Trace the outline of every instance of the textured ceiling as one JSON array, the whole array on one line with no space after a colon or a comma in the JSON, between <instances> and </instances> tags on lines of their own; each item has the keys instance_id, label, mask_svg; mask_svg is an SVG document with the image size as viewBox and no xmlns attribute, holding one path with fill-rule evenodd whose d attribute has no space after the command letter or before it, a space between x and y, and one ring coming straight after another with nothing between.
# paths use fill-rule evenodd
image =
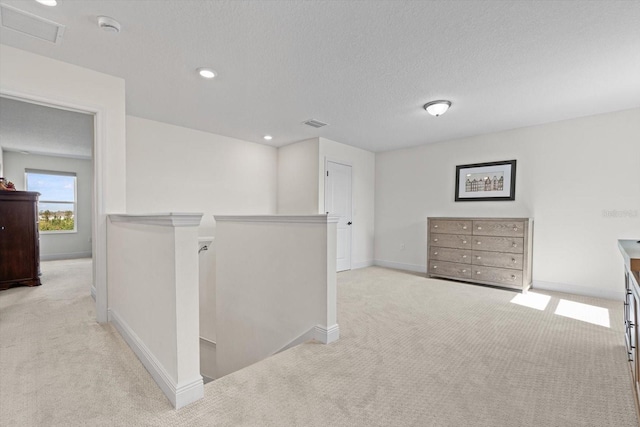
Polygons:
<instances>
[{"instance_id":1,"label":"textured ceiling","mask_svg":"<svg viewBox=\"0 0 640 427\"><path fill-rule=\"evenodd\" d=\"M0 147L5 150L16 151L23 151L35 154L56 155L84 159L91 159L94 134L94 126L93 115L58 109L0 97Z\"/></svg>"},{"instance_id":2,"label":"textured ceiling","mask_svg":"<svg viewBox=\"0 0 640 427\"><path fill-rule=\"evenodd\" d=\"M125 78L128 114L262 143L265 133L275 137L268 145L280 146L317 135L376 152L640 106L640 1L266 1L84 1L62 0L56 8L43 7L34 1L5 0L8 4L68 26L59 46L6 29L0 31L0 43ZM454 102L448 114L434 119L421 108L428 101L443 98ZM96 26L97 15L109 15L123 24L120 34L105 33ZM210 66L220 74L210 82L195 75L196 67ZM330 124L317 130L301 124L310 117Z\"/></svg>"}]
</instances>

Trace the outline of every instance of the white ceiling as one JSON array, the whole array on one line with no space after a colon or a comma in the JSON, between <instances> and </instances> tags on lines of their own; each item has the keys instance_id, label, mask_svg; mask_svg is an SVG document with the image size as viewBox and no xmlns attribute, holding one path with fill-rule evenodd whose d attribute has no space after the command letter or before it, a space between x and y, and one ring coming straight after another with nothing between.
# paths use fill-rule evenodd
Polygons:
<instances>
[{"instance_id":1,"label":"white ceiling","mask_svg":"<svg viewBox=\"0 0 640 427\"><path fill-rule=\"evenodd\" d=\"M125 78L128 114L270 145L279 146L317 136L374 151L383 151L640 106L640 1L624 1L205 1L201 0L121 1L87 1L59 0L59 6L50 9L31 0L5 0L8 4L67 26L61 45L54 45L5 28L0 31L0 43ZM425 102L443 98L454 102L448 114L434 119L421 108ZM120 34L104 33L96 25L98 14L115 18L123 25ZM195 75L196 67L210 66L220 74L210 82ZM310 117L330 124L318 130L301 124ZM266 133L275 136L269 144L261 138Z\"/></svg>"},{"instance_id":2,"label":"white ceiling","mask_svg":"<svg viewBox=\"0 0 640 427\"><path fill-rule=\"evenodd\" d=\"M94 124L93 115L70 111L29 103L7 98L0 97L0 146L3 150L25 152L32 154L52 155L84 159L91 159L94 136Z\"/></svg>"}]
</instances>

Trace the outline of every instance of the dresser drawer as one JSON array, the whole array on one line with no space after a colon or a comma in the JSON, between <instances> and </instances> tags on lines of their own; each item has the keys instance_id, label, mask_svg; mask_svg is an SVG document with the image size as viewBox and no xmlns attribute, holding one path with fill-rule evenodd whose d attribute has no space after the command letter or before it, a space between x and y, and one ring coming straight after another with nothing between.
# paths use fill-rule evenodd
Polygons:
<instances>
[{"instance_id":1,"label":"dresser drawer","mask_svg":"<svg viewBox=\"0 0 640 427\"><path fill-rule=\"evenodd\" d=\"M472 247L474 251L491 251L513 253L523 253L524 249L524 239L515 237L503 237L481 236L474 236L472 239Z\"/></svg>"},{"instance_id":2,"label":"dresser drawer","mask_svg":"<svg viewBox=\"0 0 640 427\"><path fill-rule=\"evenodd\" d=\"M485 221L477 220L473 222L473 235L492 236L517 237L524 237L524 222L520 221Z\"/></svg>"},{"instance_id":3,"label":"dresser drawer","mask_svg":"<svg viewBox=\"0 0 640 427\"><path fill-rule=\"evenodd\" d=\"M470 264L472 259L472 250L454 249L431 246L430 250L429 259L433 260L455 262Z\"/></svg>"},{"instance_id":4,"label":"dresser drawer","mask_svg":"<svg viewBox=\"0 0 640 427\"><path fill-rule=\"evenodd\" d=\"M518 288L522 288L522 284L523 276L521 271L498 268L491 267L477 266L473 265L472 268L472 279L486 283L494 284L504 286Z\"/></svg>"},{"instance_id":5,"label":"dresser drawer","mask_svg":"<svg viewBox=\"0 0 640 427\"><path fill-rule=\"evenodd\" d=\"M430 242L431 246L435 246L449 248L467 249L471 249L471 236L458 235L448 234L430 234Z\"/></svg>"},{"instance_id":6,"label":"dresser drawer","mask_svg":"<svg viewBox=\"0 0 640 427\"><path fill-rule=\"evenodd\" d=\"M437 220L435 219L430 221L430 233L447 233L464 235L468 235L472 234L472 220Z\"/></svg>"},{"instance_id":7,"label":"dresser drawer","mask_svg":"<svg viewBox=\"0 0 640 427\"><path fill-rule=\"evenodd\" d=\"M440 261L430 261L429 266L429 275L439 275L456 278L467 279L471 278L472 274L472 267L471 265L456 263Z\"/></svg>"},{"instance_id":8,"label":"dresser drawer","mask_svg":"<svg viewBox=\"0 0 640 427\"><path fill-rule=\"evenodd\" d=\"M476 265L505 268L519 270L523 270L523 255L516 253L506 253L482 251L473 251L471 258L473 264Z\"/></svg>"}]
</instances>

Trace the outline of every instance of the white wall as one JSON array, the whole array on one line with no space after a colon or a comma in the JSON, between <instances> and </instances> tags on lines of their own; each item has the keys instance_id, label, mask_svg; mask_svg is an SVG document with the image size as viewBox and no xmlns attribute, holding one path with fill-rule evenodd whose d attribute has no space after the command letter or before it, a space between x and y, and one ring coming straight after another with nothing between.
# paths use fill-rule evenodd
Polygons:
<instances>
[{"instance_id":1,"label":"white wall","mask_svg":"<svg viewBox=\"0 0 640 427\"><path fill-rule=\"evenodd\" d=\"M534 218L533 286L553 288L570 292L622 299L622 266L616 240L623 238L640 238L640 108L608 114L587 117L407 149L376 154L375 260L377 264L426 272L426 216L497 216L508 217L529 216ZM516 200L511 202L454 202L455 165L517 159Z\"/></svg>"},{"instance_id":2,"label":"white wall","mask_svg":"<svg viewBox=\"0 0 640 427\"><path fill-rule=\"evenodd\" d=\"M201 219L199 214L186 215L174 214L142 217L127 215L111 215L108 225L108 243L110 288L109 293L109 319L116 327L175 407L179 408L203 397L203 382L200 372L198 301L198 248L197 227Z\"/></svg>"},{"instance_id":3,"label":"white wall","mask_svg":"<svg viewBox=\"0 0 640 427\"><path fill-rule=\"evenodd\" d=\"M318 197L319 213L325 213L325 195L326 161L330 160L352 165L352 209L353 213L352 222L352 269L373 265L374 254L375 198L375 157L374 153L323 138L319 138L319 156Z\"/></svg>"},{"instance_id":4,"label":"white wall","mask_svg":"<svg viewBox=\"0 0 640 427\"><path fill-rule=\"evenodd\" d=\"M170 212L175 211L204 213L199 235L214 235L213 214L271 214L276 212L277 162L277 152L276 148L127 115L127 205L129 213Z\"/></svg>"},{"instance_id":5,"label":"white wall","mask_svg":"<svg viewBox=\"0 0 640 427\"><path fill-rule=\"evenodd\" d=\"M106 300L107 288L106 263L106 212L126 212L126 175L123 166L126 162L125 133L125 83L122 79L27 52L0 44L0 91L2 95L68 107L96 113L96 144L94 152L95 197L96 201L94 205L95 214L93 232L94 276L96 291L97 317L99 321L106 321L107 311Z\"/></svg>"},{"instance_id":6,"label":"white wall","mask_svg":"<svg viewBox=\"0 0 640 427\"><path fill-rule=\"evenodd\" d=\"M326 160L332 160L352 166L352 258L352 269L373 265L374 228L375 154L371 152L323 138L315 138L279 148L278 165L278 214L296 214L325 213L325 198Z\"/></svg>"},{"instance_id":7,"label":"white wall","mask_svg":"<svg viewBox=\"0 0 640 427\"><path fill-rule=\"evenodd\" d=\"M217 344L216 349L218 374L223 376L270 356L293 342L299 343L313 338L324 343L338 339L336 287L336 218L321 215L288 217L279 216L217 217L216 256L217 260L216 277L217 288L216 305Z\"/></svg>"},{"instance_id":8,"label":"white wall","mask_svg":"<svg viewBox=\"0 0 640 427\"><path fill-rule=\"evenodd\" d=\"M277 212L281 214L319 214L318 195L318 174L321 169L318 163L319 147L318 137L278 148L278 159Z\"/></svg>"},{"instance_id":9,"label":"white wall","mask_svg":"<svg viewBox=\"0 0 640 427\"><path fill-rule=\"evenodd\" d=\"M25 169L36 169L40 170L76 173L77 199L77 209L75 217L77 231L73 233L40 233L40 254L42 260L55 259L65 259L85 257L91 257L91 242L92 230L91 217L93 174L92 160L87 160L29 154L27 155L11 151L6 151L5 155L7 179L15 183L17 190L26 191L25 174Z\"/></svg>"},{"instance_id":10,"label":"white wall","mask_svg":"<svg viewBox=\"0 0 640 427\"><path fill-rule=\"evenodd\" d=\"M0 146L0 177L4 177L4 161L3 156L4 158L4 152L2 146Z\"/></svg>"}]
</instances>

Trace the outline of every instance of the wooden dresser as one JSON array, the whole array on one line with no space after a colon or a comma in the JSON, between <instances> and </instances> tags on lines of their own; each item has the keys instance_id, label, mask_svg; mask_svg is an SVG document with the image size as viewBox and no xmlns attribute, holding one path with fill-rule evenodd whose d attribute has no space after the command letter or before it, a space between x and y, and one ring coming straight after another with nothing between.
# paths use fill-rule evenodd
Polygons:
<instances>
[{"instance_id":1,"label":"wooden dresser","mask_svg":"<svg viewBox=\"0 0 640 427\"><path fill-rule=\"evenodd\" d=\"M458 218L428 217L428 224L427 273L428 277L439 277L469 282L515 289L525 291L530 288L532 279L532 248L533 218Z\"/></svg>"},{"instance_id":2,"label":"wooden dresser","mask_svg":"<svg viewBox=\"0 0 640 427\"><path fill-rule=\"evenodd\" d=\"M624 261L625 288L624 311L624 318L625 338L627 350L628 360L630 364L635 396L637 405L640 405L640 361L638 357L638 347L640 335L638 328L638 323L640 311L640 240L619 240L618 245Z\"/></svg>"},{"instance_id":3,"label":"wooden dresser","mask_svg":"<svg viewBox=\"0 0 640 427\"><path fill-rule=\"evenodd\" d=\"M13 286L37 286L41 284L40 279L38 213L37 206L39 193L35 192L13 191L0 191L0 290L6 289Z\"/></svg>"}]
</instances>

